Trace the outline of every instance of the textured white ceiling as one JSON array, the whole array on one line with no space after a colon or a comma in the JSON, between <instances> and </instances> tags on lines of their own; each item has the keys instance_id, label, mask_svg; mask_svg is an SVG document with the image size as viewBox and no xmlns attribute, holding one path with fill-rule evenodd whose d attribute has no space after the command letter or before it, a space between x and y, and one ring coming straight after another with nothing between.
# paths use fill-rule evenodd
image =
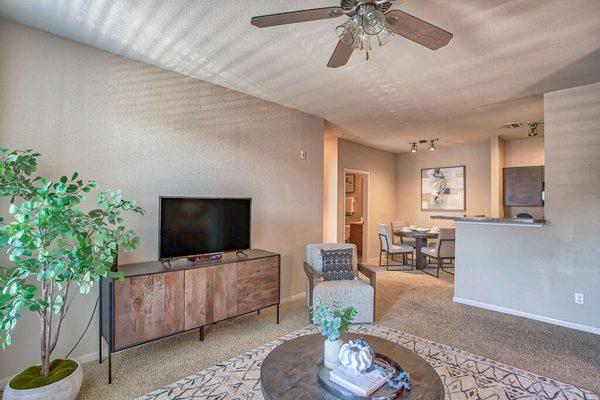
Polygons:
<instances>
[{"instance_id":1,"label":"textured white ceiling","mask_svg":"<svg viewBox=\"0 0 600 400\"><path fill-rule=\"evenodd\" d=\"M543 118L542 93L559 89L600 81L600 0L410 0L394 6L451 32L455 35L448 46L433 52L398 36L384 47L374 49L367 63L356 52L346 67L327 69L326 64L337 41L334 29L344 18L262 29L250 26L250 18L255 15L339 4L337 0L180 0L176 1L120 0L0 0L0 15L42 30L137 60L201 79L323 117L344 129L349 139L393 151L406 151L409 141L433 137L442 138L441 145L482 140L492 135L503 134L508 137L526 136L526 129L505 132L497 127L503 123L518 120L524 122Z\"/></svg>"}]
</instances>

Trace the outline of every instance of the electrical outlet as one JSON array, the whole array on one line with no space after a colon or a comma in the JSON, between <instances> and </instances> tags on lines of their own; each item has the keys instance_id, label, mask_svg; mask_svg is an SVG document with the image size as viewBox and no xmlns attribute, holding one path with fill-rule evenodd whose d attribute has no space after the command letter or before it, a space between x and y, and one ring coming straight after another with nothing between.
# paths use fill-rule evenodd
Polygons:
<instances>
[{"instance_id":1,"label":"electrical outlet","mask_svg":"<svg viewBox=\"0 0 600 400\"><path fill-rule=\"evenodd\" d=\"M584 294L582 293L575 293L575 303L580 304L584 304Z\"/></svg>"}]
</instances>

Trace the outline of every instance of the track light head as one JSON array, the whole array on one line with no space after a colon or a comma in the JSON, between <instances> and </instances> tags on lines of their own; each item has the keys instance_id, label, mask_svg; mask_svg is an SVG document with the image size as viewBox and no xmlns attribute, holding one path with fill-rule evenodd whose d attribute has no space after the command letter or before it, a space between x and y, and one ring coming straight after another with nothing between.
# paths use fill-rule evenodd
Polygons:
<instances>
[{"instance_id":1,"label":"track light head","mask_svg":"<svg viewBox=\"0 0 600 400\"><path fill-rule=\"evenodd\" d=\"M431 151L435 151L436 149L435 141L433 140L431 140L429 146L429 150Z\"/></svg>"},{"instance_id":2,"label":"track light head","mask_svg":"<svg viewBox=\"0 0 600 400\"><path fill-rule=\"evenodd\" d=\"M416 142L413 142L411 145L411 150L409 150L413 153L416 153L417 151L417 146Z\"/></svg>"},{"instance_id":3,"label":"track light head","mask_svg":"<svg viewBox=\"0 0 600 400\"><path fill-rule=\"evenodd\" d=\"M528 136L533 137L537 136L537 127L538 123L529 123L529 129Z\"/></svg>"}]
</instances>

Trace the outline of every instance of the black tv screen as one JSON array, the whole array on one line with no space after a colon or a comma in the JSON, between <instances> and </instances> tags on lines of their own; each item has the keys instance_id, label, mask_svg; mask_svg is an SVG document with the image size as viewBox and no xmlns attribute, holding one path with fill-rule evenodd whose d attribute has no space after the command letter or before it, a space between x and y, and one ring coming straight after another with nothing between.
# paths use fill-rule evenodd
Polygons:
<instances>
[{"instance_id":1,"label":"black tv screen","mask_svg":"<svg viewBox=\"0 0 600 400\"><path fill-rule=\"evenodd\" d=\"M250 249L251 198L198 198L160 197L160 260L165 259L231 251Z\"/></svg>"}]
</instances>

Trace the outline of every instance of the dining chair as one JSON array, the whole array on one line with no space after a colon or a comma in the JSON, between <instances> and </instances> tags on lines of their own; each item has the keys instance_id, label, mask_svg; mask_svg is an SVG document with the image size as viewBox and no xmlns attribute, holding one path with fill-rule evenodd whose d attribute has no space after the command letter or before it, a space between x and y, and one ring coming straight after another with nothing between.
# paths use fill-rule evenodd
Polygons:
<instances>
[{"instance_id":1,"label":"dining chair","mask_svg":"<svg viewBox=\"0 0 600 400\"><path fill-rule=\"evenodd\" d=\"M444 269L447 268L454 268L454 264L447 264L443 261L448 260L452 263L455 258L455 228L441 228L438 235L438 239L435 247L428 247L421 250L423 256L429 260L434 260L436 265L432 267L428 266L423 268L423 272L436 277L439 278L439 271L441 270L452 275L455 274ZM425 268L436 268L436 275L427 272Z\"/></svg>"},{"instance_id":2,"label":"dining chair","mask_svg":"<svg viewBox=\"0 0 600 400\"><path fill-rule=\"evenodd\" d=\"M397 260L393 257L397 255L402 255L402 262L401 266L407 265L407 256L413 254L414 248L411 246L404 244L394 244L392 236L389 231L386 224L377 224L377 230L380 241L380 250L379 265L383 267L382 257L385 252L386 257L386 270L389 270L390 262L390 257L393 262L397 262ZM398 264L392 264L392 266L398 266Z\"/></svg>"}]
</instances>

